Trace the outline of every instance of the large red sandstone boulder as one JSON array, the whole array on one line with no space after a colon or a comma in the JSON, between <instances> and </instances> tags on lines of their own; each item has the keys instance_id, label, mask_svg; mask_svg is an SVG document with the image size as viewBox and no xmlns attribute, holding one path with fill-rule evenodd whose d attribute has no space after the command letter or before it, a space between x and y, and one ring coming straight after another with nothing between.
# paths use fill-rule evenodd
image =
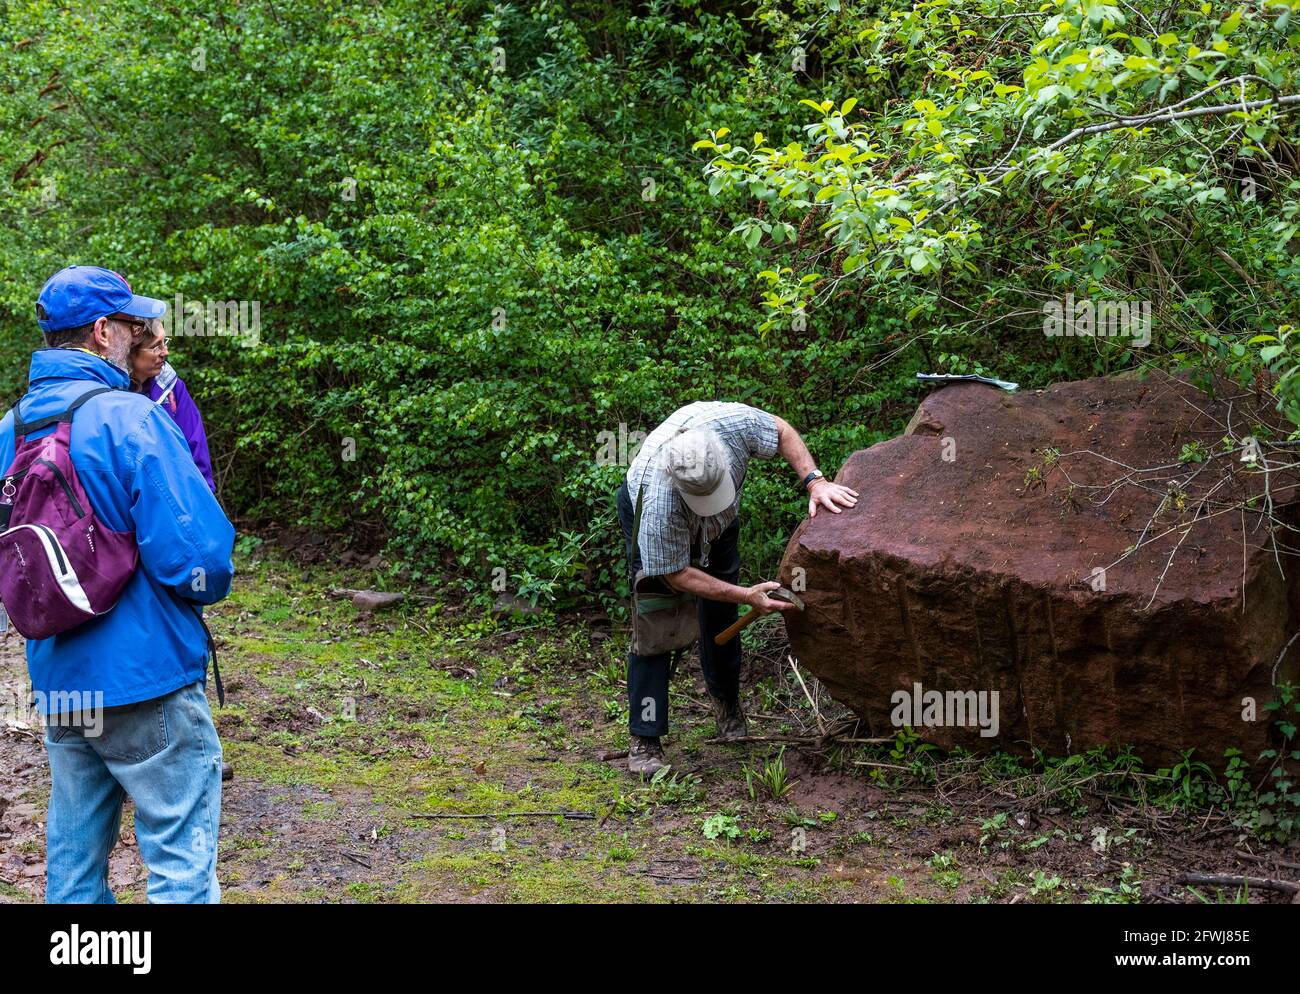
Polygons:
<instances>
[{"instance_id":1,"label":"large red sandstone boulder","mask_svg":"<svg viewBox=\"0 0 1300 994\"><path fill-rule=\"evenodd\" d=\"M1274 471L1268 479L1269 498L1259 497L1254 510L1239 505L1264 493L1265 473L1224 452L1224 435L1249 436L1255 423L1278 423L1270 405L1231 385L1209 396L1182 380L1160 374L1067 382L1044 390L1009 394L984 384L954 384L932 393L920 406L905 435L853 454L836 478L862 494L857 508L807 520L793 534L781 570L782 580L803 586L807 611L787 615L793 654L879 735L925 718L926 692L999 692L997 735L988 735L992 722L976 720L975 698L943 698L971 708L963 728L934 722L962 717L933 709L918 730L928 741L1022 752L1030 745L1057 754L1128 744L1149 766L1176 761L1185 749L1217 768L1231 746L1253 762L1267 743L1274 680L1295 679L1300 646L1284 654L1300 619L1300 562L1285 549L1299 547L1298 535L1270 525L1262 512L1270 497L1274 519L1295 526L1297 493L1294 476Z\"/></svg>"}]
</instances>

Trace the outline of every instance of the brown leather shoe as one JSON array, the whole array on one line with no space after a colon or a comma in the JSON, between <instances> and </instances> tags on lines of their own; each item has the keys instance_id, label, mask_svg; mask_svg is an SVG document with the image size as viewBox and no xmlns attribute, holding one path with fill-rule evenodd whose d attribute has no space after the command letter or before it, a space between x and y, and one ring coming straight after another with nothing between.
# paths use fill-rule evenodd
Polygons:
<instances>
[{"instance_id":1,"label":"brown leather shoe","mask_svg":"<svg viewBox=\"0 0 1300 994\"><path fill-rule=\"evenodd\" d=\"M631 772L646 775L651 775L668 765L664 759L659 737L645 737L632 735L629 749L628 768Z\"/></svg>"},{"instance_id":2,"label":"brown leather shoe","mask_svg":"<svg viewBox=\"0 0 1300 994\"><path fill-rule=\"evenodd\" d=\"M724 701L710 695L717 725L717 737L725 741L730 741L745 738L748 734L747 720L738 699Z\"/></svg>"}]
</instances>

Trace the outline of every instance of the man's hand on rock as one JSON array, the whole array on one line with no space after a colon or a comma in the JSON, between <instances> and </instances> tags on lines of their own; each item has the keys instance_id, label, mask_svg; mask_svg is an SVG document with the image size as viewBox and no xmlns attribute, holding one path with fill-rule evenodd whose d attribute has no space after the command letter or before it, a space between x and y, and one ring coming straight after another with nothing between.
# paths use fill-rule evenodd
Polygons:
<instances>
[{"instance_id":1,"label":"man's hand on rock","mask_svg":"<svg viewBox=\"0 0 1300 994\"><path fill-rule=\"evenodd\" d=\"M766 614L775 611L787 611L795 608L795 604L785 601L777 600L767 597L767 593L780 587L780 583L775 581L766 581L748 588L745 602L751 605L754 609L762 614Z\"/></svg>"},{"instance_id":2,"label":"man's hand on rock","mask_svg":"<svg viewBox=\"0 0 1300 994\"><path fill-rule=\"evenodd\" d=\"M834 513L841 513L841 508L851 508L855 506L859 495L856 491L820 477L811 484L809 500L809 515L815 518L819 505L828 509Z\"/></svg>"}]
</instances>

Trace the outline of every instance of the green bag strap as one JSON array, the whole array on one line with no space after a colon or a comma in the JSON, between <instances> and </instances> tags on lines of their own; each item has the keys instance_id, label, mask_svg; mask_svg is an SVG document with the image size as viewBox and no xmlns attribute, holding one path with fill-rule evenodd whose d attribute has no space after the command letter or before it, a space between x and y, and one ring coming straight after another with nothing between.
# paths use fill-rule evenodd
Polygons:
<instances>
[{"instance_id":1,"label":"green bag strap","mask_svg":"<svg viewBox=\"0 0 1300 994\"><path fill-rule=\"evenodd\" d=\"M675 594L652 595L633 598L636 603L637 614L646 614L671 608L688 599L693 599L693 595L683 592ZM632 529L632 561L635 561L638 546L640 522L642 518L643 500L646 484L646 469L643 474L635 505ZM632 577L633 593L635 595L636 578L634 572Z\"/></svg>"},{"instance_id":2,"label":"green bag strap","mask_svg":"<svg viewBox=\"0 0 1300 994\"><path fill-rule=\"evenodd\" d=\"M632 528L632 553L629 565L633 567L633 572L635 573L635 561L637 557L640 524L642 519L643 499L647 481L646 475L649 471L648 465L642 472L641 483L635 504L634 517ZM635 585L635 575L633 579Z\"/></svg>"},{"instance_id":3,"label":"green bag strap","mask_svg":"<svg viewBox=\"0 0 1300 994\"><path fill-rule=\"evenodd\" d=\"M689 600L694 600L694 595L684 592L673 595L642 595L635 598L636 612L641 615L645 615L675 608L685 603Z\"/></svg>"}]
</instances>

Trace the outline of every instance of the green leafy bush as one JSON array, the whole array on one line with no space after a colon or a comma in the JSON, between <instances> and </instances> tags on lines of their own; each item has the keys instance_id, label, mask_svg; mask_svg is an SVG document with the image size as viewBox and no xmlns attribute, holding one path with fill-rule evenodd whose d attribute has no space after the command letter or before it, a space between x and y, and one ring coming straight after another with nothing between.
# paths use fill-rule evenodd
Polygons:
<instances>
[{"instance_id":1,"label":"green leafy bush","mask_svg":"<svg viewBox=\"0 0 1300 994\"><path fill-rule=\"evenodd\" d=\"M225 502L244 519L381 537L419 583L451 579L488 598L495 579L528 600L560 604L621 593L621 548L612 499L624 468L597 460L601 433L646 431L687 401L725 397L771 409L802 429L823 468L899 430L916 403L916 370L990 371L1031 386L1143 364L1220 369L1271 390L1297 420L1291 304L1297 288L1295 119L1257 101L1293 92L1296 2L1230 9L1053 1L1036 17L1006 18L1002 3L653 0L637 7L599 2L509 4L336 0L310 5L123 2L74 10L49 0L0 0L0 393L10 402L23 392L26 355L37 342L31 304L44 278L68 262L96 262L122 271L139 291L171 299L258 302L259 339L175 335L174 361L204 408ZM804 505L785 466L756 466L747 486L742 554L752 580L769 575ZM1118 338L1045 338L1041 305L1066 295L1150 300L1157 332L1146 352ZM1253 109L1060 140L1075 130L1174 105L1218 81L1242 77L1229 94Z\"/></svg>"}]
</instances>

